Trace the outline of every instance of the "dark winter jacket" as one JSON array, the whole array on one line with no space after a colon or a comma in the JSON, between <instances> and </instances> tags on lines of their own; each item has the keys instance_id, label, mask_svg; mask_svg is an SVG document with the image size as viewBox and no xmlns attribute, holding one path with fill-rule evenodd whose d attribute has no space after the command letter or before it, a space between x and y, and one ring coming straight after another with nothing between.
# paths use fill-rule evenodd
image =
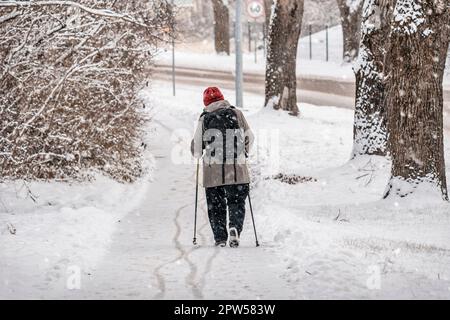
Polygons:
<instances>
[{"instance_id":1,"label":"dark winter jacket","mask_svg":"<svg viewBox=\"0 0 450 320\"><path fill-rule=\"evenodd\" d=\"M213 102L204 109L205 113L218 111L220 109L227 108L231 108L236 115L239 127L245 137L245 152L239 153L234 163L216 163L206 152L203 158L203 186L206 188L224 185L243 184L249 183L250 179L247 164L247 157L254 140L254 136L242 112L236 108L232 108L229 102L225 100L220 100L222 101ZM205 136L204 119L206 115L202 115L199 120L198 125L191 144L191 152L194 157L199 158L203 155L205 145L204 142L208 140Z\"/></svg>"}]
</instances>

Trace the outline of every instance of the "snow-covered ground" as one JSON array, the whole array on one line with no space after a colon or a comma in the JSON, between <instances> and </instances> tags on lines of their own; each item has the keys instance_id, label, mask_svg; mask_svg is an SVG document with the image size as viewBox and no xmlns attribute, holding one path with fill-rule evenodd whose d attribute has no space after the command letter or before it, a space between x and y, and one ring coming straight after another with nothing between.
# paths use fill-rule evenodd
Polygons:
<instances>
[{"instance_id":1,"label":"snow-covered ground","mask_svg":"<svg viewBox=\"0 0 450 320\"><path fill-rule=\"evenodd\" d=\"M0 299L11 298L35 298L58 297L64 293L68 276L72 273L82 272L82 276L88 275L101 259L110 244L111 236L122 218L140 204L150 182L148 176L133 185L121 184L99 175L93 183L71 183L55 182L49 183L37 182L27 183L23 181L4 183L0 184Z\"/></svg>"},{"instance_id":2,"label":"snow-covered ground","mask_svg":"<svg viewBox=\"0 0 450 320\"><path fill-rule=\"evenodd\" d=\"M193 130L202 108L202 87L178 85L176 97L172 97L170 83L158 82L142 95L151 106L152 130L148 158L154 160L154 172L133 185L122 185L100 177L94 183L5 183L0 185L0 298L104 298L209 299L416 298L450 298L450 205L423 194L416 199L380 201L389 175L389 164L384 158L368 157L348 162L351 149L353 115L351 110L300 104L301 115L298 119L281 112L260 108L264 97L247 93L245 114L258 139L250 161L253 174L252 200L261 247L255 248L250 216L247 216L240 249L215 248L207 219L204 192L200 192L199 231L199 247L192 246L195 180L195 165L189 155L188 147ZM271 178L278 173L310 177L311 181L291 185ZM234 92L225 89L223 94L233 100ZM79 271L80 289L68 290L76 287ZM447 160L450 153L448 145L446 150Z\"/></svg>"},{"instance_id":3,"label":"snow-covered ground","mask_svg":"<svg viewBox=\"0 0 450 320\"><path fill-rule=\"evenodd\" d=\"M343 81L353 81L354 76L351 64L342 64L342 34L340 26L329 28L329 62L325 62L325 31L323 31L313 34L311 39L312 45L313 59L309 60L309 37L301 38L299 42L299 47L298 52L299 62L297 66L297 71L299 75L310 76L338 78ZM233 53L229 56L225 55L215 55L212 40L205 40L201 43L183 43L177 44L175 56L177 66L227 72L234 69L235 65L235 58ZM245 73L260 74L264 74L265 70L265 63L264 50L258 50L256 62L254 52L245 51L243 57L244 61L243 66ZM157 58L157 63L167 65L172 64L172 54L170 49L164 49Z\"/></svg>"}]
</instances>

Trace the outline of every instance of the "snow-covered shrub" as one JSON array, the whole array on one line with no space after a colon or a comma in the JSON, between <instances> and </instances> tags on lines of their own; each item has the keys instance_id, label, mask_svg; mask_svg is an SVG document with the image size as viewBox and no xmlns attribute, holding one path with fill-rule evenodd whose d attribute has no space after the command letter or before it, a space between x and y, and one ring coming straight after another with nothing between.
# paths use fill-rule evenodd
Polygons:
<instances>
[{"instance_id":1,"label":"snow-covered shrub","mask_svg":"<svg viewBox=\"0 0 450 320\"><path fill-rule=\"evenodd\" d=\"M85 178L91 170L99 170L121 181L131 181L140 175L142 169L140 155L140 139L145 118L137 94L148 76L149 65L158 43L166 41L170 34L172 19L171 6L164 0L143 1L89 0L74 1L44 0L30 1L0 1L0 179L26 178L31 179L50 179Z\"/></svg>"}]
</instances>

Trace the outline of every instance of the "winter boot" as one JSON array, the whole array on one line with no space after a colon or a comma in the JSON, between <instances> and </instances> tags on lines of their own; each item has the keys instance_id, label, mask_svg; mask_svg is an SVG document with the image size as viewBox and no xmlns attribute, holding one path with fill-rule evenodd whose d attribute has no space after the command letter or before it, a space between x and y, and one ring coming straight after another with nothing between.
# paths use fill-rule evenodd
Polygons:
<instances>
[{"instance_id":1,"label":"winter boot","mask_svg":"<svg viewBox=\"0 0 450 320\"><path fill-rule=\"evenodd\" d=\"M229 239L229 243L230 247L235 248L239 246L239 236L236 228L232 227L234 228L230 228L229 233L230 234Z\"/></svg>"},{"instance_id":2,"label":"winter boot","mask_svg":"<svg viewBox=\"0 0 450 320\"><path fill-rule=\"evenodd\" d=\"M216 241L215 244L216 247L225 247L226 245L226 241Z\"/></svg>"}]
</instances>

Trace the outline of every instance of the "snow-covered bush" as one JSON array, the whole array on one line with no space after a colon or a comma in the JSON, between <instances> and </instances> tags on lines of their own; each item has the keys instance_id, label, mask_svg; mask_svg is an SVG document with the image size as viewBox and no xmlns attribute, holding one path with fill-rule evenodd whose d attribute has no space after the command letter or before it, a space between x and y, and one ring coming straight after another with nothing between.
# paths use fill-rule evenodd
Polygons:
<instances>
[{"instance_id":1,"label":"snow-covered bush","mask_svg":"<svg viewBox=\"0 0 450 320\"><path fill-rule=\"evenodd\" d=\"M92 169L101 171L120 181L131 181L140 175L142 169L140 155L140 139L145 118L137 94L148 76L149 65L158 43L169 39L172 21L171 6L164 0L145 1L87 0L76 1L39 0L35 1L0 1L0 179L49 179L86 178Z\"/></svg>"}]
</instances>

